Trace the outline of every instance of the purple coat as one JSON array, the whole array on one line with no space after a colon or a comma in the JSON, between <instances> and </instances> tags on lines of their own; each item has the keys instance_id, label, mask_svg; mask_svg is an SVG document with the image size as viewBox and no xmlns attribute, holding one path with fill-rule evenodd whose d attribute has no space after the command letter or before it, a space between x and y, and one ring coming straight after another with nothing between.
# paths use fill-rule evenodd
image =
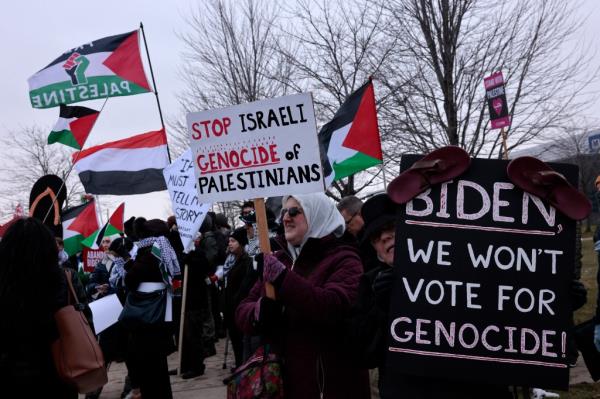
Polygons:
<instances>
[{"instance_id":1,"label":"purple coat","mask_svg":"<svg viewBox=\"0 0 600 399\"><path fill-rule=\"evenodd\" d=\"M341 344L342 328L342 321L356 298L359 281L363 271L361 260L354 248L330 235L320 239L309 239L303 248L292 269L292 262L289 255L282 251L276 253L277 258L289 268L277 291L277 298L285 307L283 326L281 336L276 338L281 342L281 353L284 359L284 392L286 399L306 399L319 398L319 385L323 387L324 399L370 398L370 390L367 370L353 367ZM255 304L264 293L263 283L259 280L255 285L247 298L241 303L236 312L236 323L246 334L256 334L253 325ZM318 364L323 368L318 371Z\"/></svg>"}]
</instances>

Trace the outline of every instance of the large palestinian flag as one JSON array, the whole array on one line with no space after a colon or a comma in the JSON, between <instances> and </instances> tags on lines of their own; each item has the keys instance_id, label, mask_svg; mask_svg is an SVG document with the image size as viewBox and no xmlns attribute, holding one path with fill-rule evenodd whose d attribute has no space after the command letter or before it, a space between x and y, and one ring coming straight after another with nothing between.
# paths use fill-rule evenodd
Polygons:
<instances>
[{"instance_id":1,"label":"large palestinian flag","mask_svg":"<svg viewBox=\"0 0 600 399\"><path fill-rule=\"evenodd\" d=\"M63 233L64 248L69 256L74 255L82 250L81 241L99 228L97 219L95 205L93 200L83 204L63 211L62 215Z\"/></svg>"},{"instance_id":2,"label":"large palestinian flag","mask_svg":"<svg viewBox=\"0 0 600 399\"><path fill-rule=\"evenodd\" d=\"M382 155L375 103L373 84L369 81L348 97L338 110L332 120L322 127L318 135L326 185L330 186L333 181L346 177L375 165L382 163Z\"/></svg>"},{"instance_id":3,"label":"large palestinian flag","mask_svg":"<svg viewBox=\"0 0 600 399\"><path fill-rule=\"evenodd\" d=\"M30 100L33 108L46 108L83 101L118 96L124 96L145 93L151 91L144 70L140 53L138 30L127 33L103 38L77 47L66 52L41 70L28 79Z\"/></svg>"},{"instance_id":4,"label":"large palestinian flag","mask_svg":"<svg viewBox=\"0 0 600 399\"><path fill-rule=\"evenodd\" d=\"M124 203L122 203L113 213L106 224L100 229L96 231L82 241L82 245L92 249L99 249L103 238L113 236L124 232Z\"/></svg>"},{"instance_id":5,"label":"large palestinian flag","mask_svg":"<svg viewBox=\"0 0 600 399\"><path fill-rule=\"evenodd\" d=\"M169 163L165 130L161 129L120 140L95 146L73 154L74 166L87 193L120 195L141 194L155 191L166 190L166 186L162 171Z\"/></svg>"},{"instance_id":6,"label":"large palestinian flag","mask_svg":"<svg viewBox=\"0 0 600 399\"><path fill-rule=\"evenodd\" d=\"M58 142L76 149L81 149L94 125L95 122L99 115L99 111L80 106L67 106L61 103L59 118L52 130L48 138L48 144L52 144Z\"/></svg>"}]
</instances>

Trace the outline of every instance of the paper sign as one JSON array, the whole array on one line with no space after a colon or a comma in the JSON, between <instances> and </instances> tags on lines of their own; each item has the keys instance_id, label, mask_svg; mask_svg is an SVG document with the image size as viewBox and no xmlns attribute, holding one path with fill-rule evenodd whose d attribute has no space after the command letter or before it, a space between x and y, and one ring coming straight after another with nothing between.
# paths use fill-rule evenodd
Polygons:
<instances>
[{"instance_id":1,"label":"paper sign","mask_svg":"<svg viewBox=\"0 0 600 399\"><path fill-rule=\"evenodd\" d=\"M103 258L105 254L104 250L100 249L97 250L84 247L82 252L83 262L83 267L85 272L93 272L97 263Z\"/></svg>"},{"instance_id":2,"label":"paper sign","mask_svg":"<svg viewBox=\"0 0 600 399\"><path fill-rule=\"evenodd\" d=\"M311 94L298 94L219 109L187 114L187 123L190 136L200 202L227 201L325 191L319 151L312 99Z\"/></svg>"},{"instance_id":3,"label":"paper sign","mask_svg":"<svg viewBox=\"0 0 600 399\"><path fill-rule=\"evenodd\" d=\"M92 312L94 327L96 334L100 333L117 322L123 308L116 294L112 294L101 298L90 303L89 306Z\"/></svg>"},{"instance_id":4,"label":"paper sign","mask_svg":"<svg viewBox=\"0 0 600 399\"><path fill-rule=\"evenodd\" d=\"M510 121L503 77L502 72L499 71L485 78L484 79L484 84L486 91L486 98L488 102L488 106L492 129L502 128L510 125Z\"/></svg>"},{"instance_id":5,"label":"paper sign","mask_svg":"<svg viewBox=\"0 0 600 399\"><path fill-rule=\"evenodd\" d=\"M473 159L467 172L455 179L432 187L399 208L397 223L394 264L397 273L390 306L386 379L393 388L400 375L410 374L477 384L512 385L567 389L569 377L568 358L568 334L571 328L572 312L570 291L575 255L575 223L542 200L514 186L505 172L509 161ZM577 166L562 164L551 164L554 169L576 184L578 173ZM406 155L401 159L401 171L406 170L422 156Z\"/></svg>"},{"instance_id":6,"label":"paper sign","mask_svg":"<svg viewBox=\"0 0 600 399\"><path fill-rule=\"evenodd\" d=\"M193 163L191 158L191 151L189 148L169 166L164 169L163 173L169 194L171 198L173 210L177 221L177 225L179 233L185 252L192 250L194 239L207 213L210 209L211 204L199 202Z\"/></svg>"}]
</instances>

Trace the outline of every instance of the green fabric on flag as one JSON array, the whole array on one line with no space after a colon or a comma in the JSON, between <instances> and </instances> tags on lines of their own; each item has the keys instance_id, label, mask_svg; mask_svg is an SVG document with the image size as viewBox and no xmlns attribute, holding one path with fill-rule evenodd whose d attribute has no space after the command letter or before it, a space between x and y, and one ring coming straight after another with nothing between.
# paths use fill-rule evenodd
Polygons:
<instances>
[{"instance_id":1,"label":"green fabric on flag","mask_svg":"<svg viewBox=\"0 0 600 399\"><path fill-rule=\"evenodd\" d=\"M382 161L376 158L371 157L363 153L357 152L355 155L339 163L334 163L333 167L335 175L334 180L338 180L342 178L346 177L368 168L382 163Z\"/></svg>"},{"instance_id":2,"label":"green fabric on flag","mask_svg":"<svg viewBox=\"0 0 600 399\"><path fill-rule=\"evenodd\" d=\"M81 244L81 242L84 238L82 234L78 234L63 240L65 252L70 256L76 255L79 252L83 250L83 248Z\"/></svg>"},{"instance_id":3,"label":"green fabric on flag","mask_svg":"<svg viewBox=\"0 0 600 399\"><path fill-rule=\"evenodd\" d=\"M75 139L71 131L67 130L58 131L58 132L54 131L49 134L48 140L48 144L59 143L72 147L79 150L82 149Z\"/></svg>"},{"instance_id":4,"label":"green fabric on flag","mask_svg":"<svg viewBox=\"0 0 600 399\"><path fill-rule=\"evenodd\" d=\"M82 245L91 249L99 249L99 246L98 241L102 239L100 238L99 240L99 236L101 233L102 229L96 231L81 242Z\"/></svg>"}]
</instances>

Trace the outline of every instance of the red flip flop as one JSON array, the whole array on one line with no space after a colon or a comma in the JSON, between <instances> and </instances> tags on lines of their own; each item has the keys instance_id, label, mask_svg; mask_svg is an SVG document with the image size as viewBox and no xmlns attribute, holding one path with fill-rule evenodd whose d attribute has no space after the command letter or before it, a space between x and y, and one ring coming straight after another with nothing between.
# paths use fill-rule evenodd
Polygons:
<instances>
[{"instance_id":1,"label":"red flip flop","mask_svg":"<svg viewBox=\"0 0 600 399\"><path fill-rule=\"evenodd\" d=\"M462 174L468 169L471 159L467 152L461 148L456 146L447 146L433 151L415 163L408 169L394 179L388 186L387 191L390 198L395 202L399 204L403 204L409 201L431 186L437 184L450 180Z\"/></svg>"},{"instance_id":2,"label":"red flip flop","mask_svg":"<svg viewBox=\"0 0 600 399\"><path fill-rule=\"evenodd\" d=\"M507 167L507 174L511 181L518 187L529 193L533 194L549 203L569 218L575 220L581 220L586 218L590 213L592 208L591 203L587 197L576 188L571 185L562 174L555 171L545 163L537 158L529 157L520 157L511 161Z\"/></svg>"}]
</instances>

